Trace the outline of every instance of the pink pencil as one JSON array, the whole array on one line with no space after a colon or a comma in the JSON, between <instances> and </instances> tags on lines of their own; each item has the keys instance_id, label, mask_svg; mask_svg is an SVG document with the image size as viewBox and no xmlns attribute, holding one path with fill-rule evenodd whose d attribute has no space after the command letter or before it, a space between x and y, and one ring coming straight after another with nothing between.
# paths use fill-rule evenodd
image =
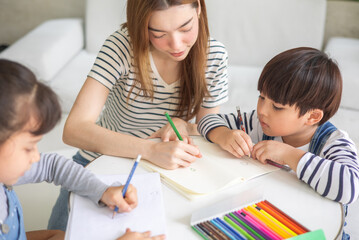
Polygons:
<instances>
[{"instance_id":1,"label":"pink pencil","mask_svg":"<svg viewBox=\"0 0 359 240\"><path fill-rule=\"evenodd\" d=\"M283 238L279 236L279 235L269 228L262 222L254 216L249 212L243 209L241 210L239 210L238 213L242 213L246 214L246 219L258 228L265 233L272 239L279 240L283 239Z\"/></svg>"}]
</instances>

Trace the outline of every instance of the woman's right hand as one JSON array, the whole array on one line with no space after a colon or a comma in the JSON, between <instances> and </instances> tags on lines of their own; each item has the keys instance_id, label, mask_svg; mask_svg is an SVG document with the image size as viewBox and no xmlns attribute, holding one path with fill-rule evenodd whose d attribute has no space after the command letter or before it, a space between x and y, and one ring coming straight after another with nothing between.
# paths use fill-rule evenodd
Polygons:
<instances>
[{"instance_id":1,"label":"woman's right hand","mask_svg":"<svg viewBox=\"0 0 359 240\"><path fill-rule=\"evenodd\" d=\"M199 157L201 157L200 151L197 146L186 143L187 142L176 140L178 141L160 142L153 142L149 148L149 153L145 158L154 164L166 169L175 169L181 167L187 167L191 165Z\"/></svg>"},{"instance_id":2,"label":"woman's right hand","mask_svg":"<svg viewBox=\"0 0 359 240\"><path fill-rule=\"evenodd\" d=\"M172 120L182 138L184 142L191 144L193 144L193 141L190 135L199 135L195 126L197 125L195 125L185 121L182 119L174 117ZM178 138L170 123L167 123L166 125L149 136L148 139L155 138L161 138L162 142L174 141L178 139Z\"/></svg>"},{"instance_id":3,"label":"woman's right hand","mask_svg":"<svg viewBox=\"0 0 359 240\"><path fill-rule=\"evenodd\" d=\"M128 227L125 234L116 240L163 240L165 239L165 235L160 235L151 237L151 233L152 232L148 231L142 233L136 232L132 232Z\"/></svg>"}]
</instances>

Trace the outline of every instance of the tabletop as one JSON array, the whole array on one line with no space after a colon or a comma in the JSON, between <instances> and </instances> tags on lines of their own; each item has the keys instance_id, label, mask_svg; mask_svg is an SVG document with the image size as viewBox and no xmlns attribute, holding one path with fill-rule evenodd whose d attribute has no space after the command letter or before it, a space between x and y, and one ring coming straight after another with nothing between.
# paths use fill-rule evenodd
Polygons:
<instances>
[{"instance_id":1,"label":"tabletop","mask_svg":"<svg viewBox=\"0 0 359 240\"><path fill-rule=\"evenodd\" d=\"M207 195L194 200L189 200L167 185L162 181L167 228L167 239L173 240L180 239L203 239L190 227L191 217L192 213L204 208L226 201L231 198L245 198L245 195L249 193L259 194L265 199L272 203L304 226L311 230L323 229L327 239L339 239L341 235L344 218L342 206L341 204L325 198L321 196L312 189L305 182L299 181L294 172L288 172L280 170L250 180L225 189L214 194ZM134 162L129 159L103 155L92 162L86 168L96 174L128 174ZM140 164L135 174L148 172Z\"/></svg>"}]
</instances>

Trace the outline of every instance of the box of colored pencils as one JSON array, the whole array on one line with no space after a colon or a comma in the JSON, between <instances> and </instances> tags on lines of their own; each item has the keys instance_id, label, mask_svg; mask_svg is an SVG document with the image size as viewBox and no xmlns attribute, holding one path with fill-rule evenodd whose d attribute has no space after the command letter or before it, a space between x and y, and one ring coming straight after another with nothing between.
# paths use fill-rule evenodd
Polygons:
<instances>
[{"instance_id":1,"label":"box of colored pencils","mask_svg":"<svg viewBox=\"0 0 359 240\"><path fill-rule=\"evenodd\" d=\"M205 239L213 240L238 240L247 239L251 240L284 239L288 239L292 238L297 239L314 239L309 236L305 237L304 235L316 235L315 239L325 239L323 231L321 230L311 232L305 227L299 223L265 199L248 205L238 210L231 211L225 214L219 215L215 215L211 218L208 218L204 221L191 222L191 226L199 235ZM302 234L304 238L298 238Z\"/></svg>"}]
</instances>

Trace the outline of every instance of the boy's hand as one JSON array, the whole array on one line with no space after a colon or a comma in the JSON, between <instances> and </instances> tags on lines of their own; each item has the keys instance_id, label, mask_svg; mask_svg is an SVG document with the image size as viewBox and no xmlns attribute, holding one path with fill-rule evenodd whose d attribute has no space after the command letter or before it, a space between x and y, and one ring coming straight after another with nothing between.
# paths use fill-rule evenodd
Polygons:
<instances>
[{"instance_id":1,"label":"boy's hand","mask_svg":"<svg viewBox=\"0 0 359 240\"><path fill-rule=\"evenodd\" d=\"M141 233L137 232L132 232L129 228L126 229L126 233L121 237L116 240L163 240L165 239L165 235L160 235L151 237L151 232L149 231Z\"/></svg>"},{"instance_id":2,"label":"boy's hand","mask_svg":"<svg viewBox=\"0 0 359 240\"><path fill-rule=\"evenodd\" d=\"M220 147L229 152L235 156L239 158L245 155L249 156L252 150L253 144L250 137L243 131L241 130L231 130L226 127L218 127L209 132L208 136L211 141L220 145Z\"/></svg>"},{"instance_id":3,"label":"boy's hand","mask_svg":"<svg viewBox=\"0 0 359 240\"><path fill-rule=\"evenodd\" d=\"M304 151L291 146L287 144L271 140L265 140L267 141L262 141L258 143L253 147L252 156L253 158L258 160L263 163L266 163L267 159L283 165L288 165L292 170L296 171L298 163L301 158L305 153Z\"/></svg>"},{"instance_id":4,"label":"boy's hand","mask_svg":"<svg viewBox=\"0 0 359 240\"><path fill-rule=\"evenodd\" d=\"M124 199L122 195L122 190L125 186L113 187L109 187L104 193L101 199L101 201L107 205L110 209L114 210L115 206L119 208L118 212L128 212L135 208L136 207L138 202L137 197L137 192L136 188L132 185L130 184L127 189L126 194Z\"/></svg>"}]
</instances>

